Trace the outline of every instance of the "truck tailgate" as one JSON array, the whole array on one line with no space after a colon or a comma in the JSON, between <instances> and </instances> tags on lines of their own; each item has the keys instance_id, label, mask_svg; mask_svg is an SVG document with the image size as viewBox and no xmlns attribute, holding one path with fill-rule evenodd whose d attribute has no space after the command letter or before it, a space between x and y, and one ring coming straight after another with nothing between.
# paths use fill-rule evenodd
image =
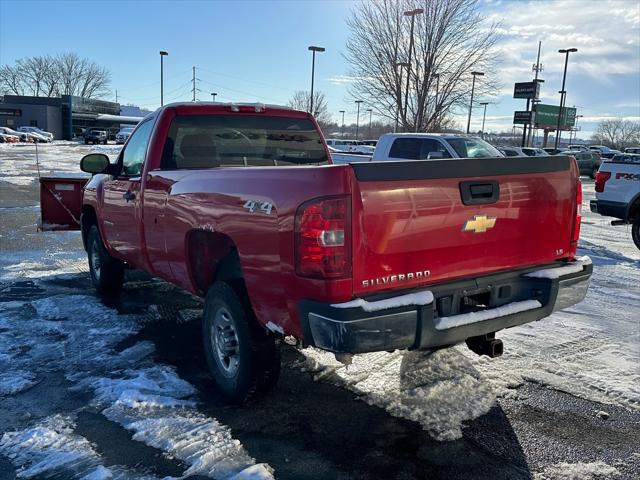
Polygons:
<instances>
[{"instance_id":1,"label":"truck tailgate","mask_svg":"<svg viewBox=\"0 0 640 480\"><path fill-rule=\"evenodd\" d=\"M353 189L353 267L354 293L362 295L393 289L407 288L548 263L570 256L575 248L571 243L576 211L576 197L579 179L574 160L568 157L551 157L454 159L401 162L376 162L351 165L355 178Z\"/></svg>"}]
</instances>

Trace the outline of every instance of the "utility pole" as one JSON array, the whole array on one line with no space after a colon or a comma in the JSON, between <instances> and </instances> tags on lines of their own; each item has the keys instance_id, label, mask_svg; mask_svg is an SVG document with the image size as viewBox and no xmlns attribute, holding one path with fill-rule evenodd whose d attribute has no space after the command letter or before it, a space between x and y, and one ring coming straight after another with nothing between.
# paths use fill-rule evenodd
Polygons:
<instances>
[{"instance_id":1,"label":"utility pole","mask_svg":"<svg viewBox=\"0 0 640 480\"><path fill-rule=\"evenodd\" d=\"M324 52L326 48L315 46L309 46L307 50L312 51L312 61L311 84L310 103L310 107L309 114L314 115L313 107L314 101L314 85L315 63L315 58L316 52Z\"/></svg>"},{"instance_id":2,"label":"utility pole","mask_svg":"<svg viewBox=\"0 0 640 480\"><path fill-rule=\"evenodd\" d=\"M563 113L564 104L566 97L565 83L566 81L566 75L568 63L569 53L573 53L578 51L577 48L570 48L568 49L559 49L557 53L565 54L565 62L563 76L562 88L559 92L561 95L559 112L556 133L555 140L555 144L554 148L558 149L560 138L560 132L561 124Z\"/></svg>"},{"instance_id":3,"label":"utility pole","mask_svg":"<svg viewBox=\"0 0 640 480\"><path fill-rule=\"evenodd\" d=\"M192 93L193 91L193 97L192 101L195 102L196 100L196 68L197 67L193 66L193 76L192 80L193 84Z\"/></svg>"},{"instance_id":4,"label":"utility pole","mask_svg":"<svg viewBox=\"0 0 640 480\"><path fill-rule=\"evenodd\" d=\"M424 13L424 9L420 8L415 9L410 11L403 12L403 16L411 16L410 36L409 41L409 55L408 60L406 86L404 107L405 109L404 113L405 119L407 118L408 108L408 100L410 81L411 64L412 58L413 42L414 24L416 15Z\"/></svg>"},{"instance_id":5,"label":"utility pole","mask_svg":"<svg viewBox=\"0 0 640 480\"><path fill-rule=\"evenodd\" d=\"M434 122L438 128L436 129L439 130L438 113L439 113L438 106L439 85L440 75L439 73L438 73L431 74L435 77L436 81L435 97L434 108Z\"/></svg>"},{"instance_id":6,"label":"utility pole","mask_svg":"<svg viewBox=\"0 0 640 480\"><path fill-rule=\"evenodd\" d=\"M159 54L160 54L161 62L161 70L160 74L161 92L160 91L161 97L161 106L163 106L163 57L168 55L168 52L164 51L160 51Z\"/></svg>"},{"instance_id":7,"label":"utility pole","mask_svg":"<svg viewBox=\"0 0 640 480\"><path fill-rule=\"evenodd\" d=\"M369 130L368 135L369 133L369 138L371 138L371 134L372 120L372 109L367 109L370 115L369 122Z\"/></svg>"},{"instance_id":8,"label":"utility pole","mask_svg":"<svg viewBox=\"0 0 640 480\"><path fill-rule=\"evenodd\" d=\"M485 123L487 104L488 106L489 102L480 102L480 105L484 106L483 118L482 125L482 130L481 138L484 139L485 127Z\"/></svg>"},{"instance_id":9,"label":"utility pole","mask_svg":"<svg viewBox=\"0 0 640 480\"><path fill-rule=\"evenodd\" d=\"M474 93L475 85L475 80L476 76L483 76L484 74L483 72L473 71L471 73L473 79L472 80L472 86L470 104L469 106L468 121L466 132L468 135L470 132L470 125L472 110Z\"/></svg>"},{"instance_id":10,"label":"utility pole","mask_svg":"<svg viewBox=\"0 0 640 480\"><path fill-rule=\"evenodd\" d=\"M115 103L118 103L118 92L116 88L115 93Z\"/></svg>"},{"instance_id":11,"label":"utility pole","mask_svg":"<svg viewBox=\"0 0 640 480\"><path fill-rule=\"evenodd\" d=\"M356 100L355 102L357 105L357 112L356 131L356 140L358 139L359 127L359 118L360 104L364 102L361 100Z\"/></svg>"},{"instance_id":12,"label":"utility pole","mask_svg":"<svg viewBox=\"0 0 640 480\"><path fill-rule=\"evenodd\" d=\"M345 110L341 110L338 112L342 114L342 121L341 134L341 138L344 138L344 120Z\"/></svg>"},{"instance_id":13,"label":"utility pole","mask_svg":"<svg viewBox=\"0 0 640 480\"><path fill-rule=\"evenodd\" d=\"M538 80L539 73L543 71L543 66L540 62L541 45L541 41L539 41L537 56L536 64L532 65L532 71L535 72L534 81L536 83L544 81L542 80ZM532 135L533 125L536 123L532 121L529 127L528 137L526 143L527 147L532 145L531 139ZM532 99L532 105L531 109L533 113L532 114L532 118L535 113L536 107L539 102L539 99L536 94L536 98Z\"/></svg>"}]
</instances>

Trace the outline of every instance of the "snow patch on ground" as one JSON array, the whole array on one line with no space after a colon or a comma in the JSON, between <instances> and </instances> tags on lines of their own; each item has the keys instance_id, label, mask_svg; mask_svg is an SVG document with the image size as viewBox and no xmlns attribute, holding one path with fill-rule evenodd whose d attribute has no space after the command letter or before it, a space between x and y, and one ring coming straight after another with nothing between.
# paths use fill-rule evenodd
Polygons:
<instances>
[{"instance_id":1,"label":"snow patch on ground","mask_svg":"<svg viewBox=\"0 0 640 480\"><path fill-rule=\"evenodd\" d=\"M56 475L60 478L73 478L77 472L84 472L94 470L100 463L99 456L86 439L73 433L74 425L70 417L56 415L22 431L5 433L0 440L0 453L9 458L18 468L18 476L22 478L28 478L39 476L50 478Z\"/></svg>"},{"instance_id":2,"label":"snow patch on ground","mask_svg":"<svg viewBox=\"0 0 640 480\"><path fill-rule=\"evenodd\" d=\"M620 472L615 468L601 461L590 463L577 463L573 464L567 463L559 463L545 468L543 472L535 474L534 480L576 480L607 479L615 476L619 476Z\"/></svg>"},{"instance_id":3,"label":"snow patch on ground","mask_svg":"<svg viewBox=\"0 0 640 480\"><path fill-rule=\"evenodd\" d=\"M3 373L0 373L0 396L16 394L29 388L36 384L36 377L33 373L21 370ZM1 355L0 360L2 360Z\"/></svg>"},{"instance_id":4,"label":"snow patch on ground","mask_svg":"<svg viewBox=\"0 0 640 480\"><path fill-rule=\"evenodd\" d=\"M456 348L427 352L386 352L355 355L351 366L346 366L334 360L332 354L311 348L302 351L306 359L295 365L305 371L313 372L315 380L323 380L343 386L360 395L365 402L385 409L393 415L416 421L437 440L454 440L462 437L463 422L486 414L495 403L498 390L484 379L472 363Z\"/></svg>"},{"instance_id":5,"label":"snow patch on ground","mask_svg":"<svg viewBox=\"0 0 640 480\"><path fill-rule=\"evenodd\" d=\"M184 476L195 475L204 475L218 479L224 479L234 476L241 478L273 478L271 468L264 464L254 465L254 461L244 449L239 441L233 438L229 429L215 420L194 411L179 410L170 415L152 416L139 420L123 423L124 427L134 432L133 439L162 450L190 465L189 469L184 472ZM105 410L106 417L122 421L121 404ZM261 476L254 476L261 472Z\"/></svg>"}]
</instances>

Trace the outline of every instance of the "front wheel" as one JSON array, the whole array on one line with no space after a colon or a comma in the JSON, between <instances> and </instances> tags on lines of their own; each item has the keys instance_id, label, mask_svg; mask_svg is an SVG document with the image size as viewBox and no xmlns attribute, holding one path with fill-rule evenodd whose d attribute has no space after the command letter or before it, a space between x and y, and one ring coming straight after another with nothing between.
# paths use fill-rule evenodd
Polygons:
<instances>
[{"instance_id":1,"label":"front wheel","mask_svg":"<svg viewBox=\"0 0 640 480\"><path fill-rule=\"evenodd\" d=\"M276 385L280 370L280 351L275 339L262 330L254 317L247 299L241 299L233 288L225 282L216 282L208 291L205 302L203 321L203 336L206 359L213 379L221 394L230 402L242 403L266 393Z\"/></svg>"},{"instance_id":2,"label":"front wheel","mask_svg":"<svg viewBox=\"0 0 640 480\"><path fill-rule=\"evenodd\" d=\"M632 238L637 248L640 249L640 215L638 215L634 220L632 226Z\"/></svg>"},{"instance_id":3,"label":"front wheel","mask_svg":"<svg viewBox=\"0 0 640 480\"><path fill-rule=\"evenodd\" d=\"M87 249L90 273L93 285L98 293L114 293L119 291L122 287L124 275L124 266L122 262L110 256L106 250L103 243L97 225L92 225L88 236Z\"/></svg>"}]
</instances>

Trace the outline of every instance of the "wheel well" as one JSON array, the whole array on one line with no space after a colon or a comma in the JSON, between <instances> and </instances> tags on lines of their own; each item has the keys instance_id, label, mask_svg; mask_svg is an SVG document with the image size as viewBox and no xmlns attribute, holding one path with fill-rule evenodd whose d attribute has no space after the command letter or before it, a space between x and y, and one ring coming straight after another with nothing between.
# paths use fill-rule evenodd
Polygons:
<instances>
[{"instance_id":1,"label":"wheel well","mask_svg":"<svg viewBox=\"0 0 640 480\"><path fill-rule=\"evenodd\" d=\"M83 205L81 213L81 229L83 245L86 251L87 247L87 241L90 228L93 225L97 225L97 216L95 211L93 207L88 205Z\"/></svg>"},{"instance_id":2,"label":"wheel well","mask_svg":"<svg viewBox=\"0 0 640 480\"><path fill-rule=\"evenodd\" d=\"M230 238L222 233L199 230L193 230L187 235L186 246L190 276L196 288L201 294L205 294L211 285L216 281L226 281L230 283L235 283L243 278L239 256L236 246Z\"/></svg>"}]
</instances>

